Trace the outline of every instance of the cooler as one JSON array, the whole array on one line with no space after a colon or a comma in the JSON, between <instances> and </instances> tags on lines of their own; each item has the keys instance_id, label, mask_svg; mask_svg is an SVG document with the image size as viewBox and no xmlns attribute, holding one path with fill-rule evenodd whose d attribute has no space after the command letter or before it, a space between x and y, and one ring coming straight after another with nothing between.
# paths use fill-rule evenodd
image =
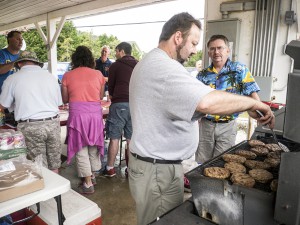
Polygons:
<instances>
[{"instance_id":1,"label":"cooler","mask_svg":"<svg viewBox=\"0 0 300 225\"><path fill-rule=\"evenodd\" d=\"M102 225L101 214L101 210L96 203L95 203L74 191L71 190L61 195L62 201L62 210L65 217L64 225ZM27 225L57 225L58 223L57 207L55 199L51 199L40 203L40 214L27 222ZM26 212L27 216L31 215L37 212L36 205L33 205L28 208Z\"/></svg>"}]
</instances>

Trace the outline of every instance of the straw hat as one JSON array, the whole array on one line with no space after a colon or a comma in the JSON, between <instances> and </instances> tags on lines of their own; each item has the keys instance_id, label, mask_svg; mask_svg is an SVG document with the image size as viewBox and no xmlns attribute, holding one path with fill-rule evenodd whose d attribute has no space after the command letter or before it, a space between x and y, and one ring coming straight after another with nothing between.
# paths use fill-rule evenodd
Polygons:
<instances>
[{"instance_id":1,"label":"straw hat","mask_svg":"<svg viewBox=\"0 0 300 225\"><path fill-rule=\"evenodd\" d=\"M38 59L35 53L33 52L26 51L22 51L19 56L19 58L15 61L15 65L18 69L20 67L16 64L19 62L24 61L30 61L35 62L42 68L44 63L41 63Z\"/></svg>"}]
</instances>

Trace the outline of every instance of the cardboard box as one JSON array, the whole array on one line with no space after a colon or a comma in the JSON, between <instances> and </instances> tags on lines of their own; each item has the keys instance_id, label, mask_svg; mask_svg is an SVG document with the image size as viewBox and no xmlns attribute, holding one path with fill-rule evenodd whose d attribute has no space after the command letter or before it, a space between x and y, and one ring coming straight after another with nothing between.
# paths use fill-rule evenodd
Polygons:
<instances>
[{"instance_id":1,"label":"cardboard box","mask_svg":"<svg viewBox=\"0 0 300 225\"><path fill-rule=\"evenodd\" d=\"M44 182L40 164L26 159L26 154L21 156L9 159L0 161L0 202L2 202L22 196L42 189L44 188Z\"/></svg>"},{"instance_id":2,"label":"cardboard box","mask_svg":"<svg viewBox=\"0 0 300 225\"><path fill-rule=\"evenodd\" d=\"M39 180L34 181L26 185L13 187L6 189L0 191L0 202L2 202L15 198L40 190L44 188L44 181L43 179L39 179Z\"/></svg>"}]
</instances>

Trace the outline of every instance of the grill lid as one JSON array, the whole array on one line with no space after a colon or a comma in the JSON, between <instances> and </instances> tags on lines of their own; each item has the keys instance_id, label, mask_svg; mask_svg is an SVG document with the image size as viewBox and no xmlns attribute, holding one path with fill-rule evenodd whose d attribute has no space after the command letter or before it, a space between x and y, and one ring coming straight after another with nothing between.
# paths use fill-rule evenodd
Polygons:
<instances>
[{"instance_id":1,"label":"grill lid","mask_svg":"<svg viewBox=\"0 0 300 225\"><path fill-rule=\"evenodd\" d=\"M300 87L300 41L294 40L287 45L285 53L294 59L294 64L293 73L290 73L288 77L287 91L286 102L286 110L283 136L288 139L296 142L300 144L300 116L299 118L300 110L300 103L299 99L300 91L299 85Z\"/></svg>"},{"instance_id":2,"label":"grill lid","mask_svg":"<svg viewBox=\"0 0 300 225\"><path fill-rule=\"evenodd\" d=\"M281 223L288 225L293 225L300 224L299 212L300 204L300 194L299 190L300 184L300 177L299 168L300 156L300 152L294 152L290 153L283 153L281 157L281 163L280 170L278 187L277 191L275 209L275 219Z\"/></svg>"}]
</instances>

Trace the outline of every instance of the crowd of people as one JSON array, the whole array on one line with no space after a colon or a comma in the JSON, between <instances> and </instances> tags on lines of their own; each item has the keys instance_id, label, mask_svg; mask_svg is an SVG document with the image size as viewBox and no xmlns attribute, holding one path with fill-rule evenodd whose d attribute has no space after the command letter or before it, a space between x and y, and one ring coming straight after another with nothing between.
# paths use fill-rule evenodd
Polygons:
<instances>
[{"instance_id":1,"label":"crowd of people","mask_svg":"<svg viewBox=\"0 0 300 225\"><path fill-rule=\"evenodd\" d=\"M101 169L100 156L104 154L104 131L109 139L108 160L103 173L108 178L116 175L114 164L122 135L127 140L126 157L128 165L127 172L130 191L136 204L137 222L140 225L148 224L157 218L183 202L184 184L184 174L181 161L195 156L197 163L202 163L220 154L234 145L236 133L236 119L240 112L248 111L249 116L273 128L275 121L270 107L260 101L257 93L260 89L246 66L241 63L231 61L228 38L220 34L212 36L207 43L208 54L213 62L207 68L201 69L196 78L190 75L183 65L195 52L200 39L202 27L201 23L188 13L179 13L170 18L163 26L158 45L138 62L132 55L132 46L126 42L122 42L115 47L116 60L113 64L109 58L110 50L109 46L102 46L100 59L95 60L90 49L84 46L78 46L72 55L71 70L63 76L61 87L50 73L41 69L42 64L33 52L24 51L20 53L22 45L22 34L15 30L7 35L8 47L0 51L0 84L2 88L0 98L0 108L14 110L15 119L18 123L17 129L23 132L29 153L32 157L43 154L43 165L57 173L61 163L61 148L58 107L64 103L69 103L69 117L67 123L67 142L68 162L75 158L78 176L81 180L80 192L84 194L93 194L96 183L96 172ZM106 91L111 102L108 116L104 126L102 111L100 102ZM261 111L264 116L257 115L256 110Z\"/></svg>"}]
</instances>

